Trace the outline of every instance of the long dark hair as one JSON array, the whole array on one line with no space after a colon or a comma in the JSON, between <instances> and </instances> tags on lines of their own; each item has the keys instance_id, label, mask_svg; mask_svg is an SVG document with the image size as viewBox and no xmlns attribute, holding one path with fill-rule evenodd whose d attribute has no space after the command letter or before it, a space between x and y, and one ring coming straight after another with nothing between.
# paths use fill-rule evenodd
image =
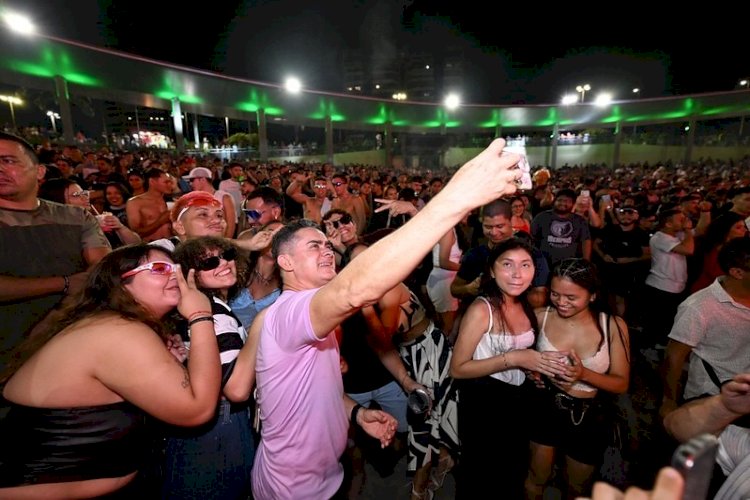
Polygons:
<instances>
[{"instance_id":1,"label":"long dark hair","mask_svg":"<svg viewBox=\"0 0 750 500\"><path fill-rule=\"evenodd\" d=\"M85 319L108 313L130 320L144 323L164 339L169 331L167 325L136 300L133 296L123 285L131 281L132 276L122 280L121 275L146 262L150 254L154 252L160 253L171 260L172 256L166 249L141 243L122 247L105 256L89 273L85 286L79 291L65 300L61 308L52 312L33 329L31 335L14 350L11 360L0 377L0 382L4 382L51 339L67 328Z\"/></svg>"},{"instance_id":2,"label":"long dark hair","mask_svg":"<svg viewBox=\"0 0 750 500\"><path fill-rule=\"evenodd\" d=\"M78 183L73 180L65 178L54 178L47 180L40 185L38 196L39 198L62 204L66 204L65 193L68 187Z\"/></svg>"},{"instance_id":3,"label":"long dark hair","mask_svg":"<svg viewBox=\"0 0 750 500\"><path fill-rule=\"evenodd\" d=\"M491 271L494 264L503 254L509 251L519 249L525 251L533 261L533 252L532 248L526 240L516 237L512 237L499 243L492 248L486 263L480 284L480 295L485 297L493 307L499 314L504 331L506 322L502 307L505 302L505 297L502 291L493 277ZM525 313L529 320L535 335L538 330L538 324L533 308L529 302L527 296L527 291L522 292L518 299L522 306Z\"/></svg>"},{"instance_id":4,"label":"long dark hair","mask_svg":"<svg viewBox=\"0 0 750 500\"><path fill-rule=\"evenodd\" d=\"M734 212L727 212L711 222L707 228L700 245L700 250L703 255L708 254L711 250L724 244L728 234L731 229L736 223L744 220L744 217Z\"/></svg>"},{"instance_id":5,"label":"long dark hair","mask_svg":"<svg viewBox=\"0 0 750 500\"><path fill-rule=\"evenodd\" d=\"M588 310L592 317L601 335L600 343L597 349L600 349L605 340L605 332L602 327L599 318L600 313L605 313L608 319L613 315L603 294L599 293L601 287L601 283L596 266L591 262L585 259L579 258L568 258L557 263L553 268L551 275L552 279L556 278L566 279L586 290L596 298L589 304ZM627 361L630 362L628 345L620 328L619 323L616 318L615 323L621 340L625 348Z\"/></svg>"}]
</instances>

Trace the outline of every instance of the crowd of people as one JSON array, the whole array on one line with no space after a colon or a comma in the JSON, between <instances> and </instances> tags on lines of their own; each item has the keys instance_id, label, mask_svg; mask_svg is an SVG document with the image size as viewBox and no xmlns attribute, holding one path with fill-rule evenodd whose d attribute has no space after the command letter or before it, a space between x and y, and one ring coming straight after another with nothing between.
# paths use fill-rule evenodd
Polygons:
<instances>
[{"instance_id":1,"label":"crowd of people","mask_svg":"<svg viewBox=\"0 0 750 500\"><path fill-rule=\"evenodd\" d=\"M616 397L629 393L635 360L646 360L664 374L658 410L670 435L683 442L704 431L721 435L715 491L732 499L750 441L742 416L749 412L750 365L745 338L750 332L750 173L747 159L734 163L704 161L691 165L537 168L532 190L519 191L518 154L504 153L501 139L461 167L417 174L360 165L229 163L214 159L83 151L76 147L35 149L19 137L0 132L0 442L0 498L98 497L117 498L356 498L362 492L364 461L385 469L406 454L411 499L433 498L450 472L456 479L456 498L483 498L490 490L505 498L542 498L553 485L566 497L619 498L612 488L594 487L615 422ZM681 485L671 471L661 473L655 487L678 499Z\"/></svg>"}]
</instances>

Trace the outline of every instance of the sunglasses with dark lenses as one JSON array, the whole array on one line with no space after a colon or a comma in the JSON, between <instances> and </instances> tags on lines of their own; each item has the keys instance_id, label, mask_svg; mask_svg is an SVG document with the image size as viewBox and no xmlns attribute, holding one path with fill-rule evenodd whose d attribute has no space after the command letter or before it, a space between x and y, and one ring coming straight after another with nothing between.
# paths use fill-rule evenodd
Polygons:
<instances>
[{"instance_id":1,"label":"sunglasses with dark lenses","mask_svg":"<svg viewBox=\"0 0 750 500\"><path fill-rule=\"evenodd\" d=\"M326 221L326 224L330 224L332 226L336 229L343 225L348 224L352 222L352 217L348 214L344 214L340 219L336 220L332 220Z\"/></svg>"},{"instance_id":2,"label":"sunglasses with dark lenses","mask_svg":"<svg viewBox=\"0 0 750 500\"><path fill-rule=\"evenodd\" d=\"M121 278L124 279L134 275L140 272L148 270L150 274L159 275L168 275L175 271L175 265L171 263L162 261L154 261L143 265L139 266L132 270L126 272L121 275Z\"/></svg>"},{"instance_id":3,"label":"sunglasses with dark lenses","mask_svg":"<svg viewBox=\"0 0 750 500\"><path fill-rule=\"evenodd\" d=\"M246 209L242 210L244 211L247 217L253 220L259 220L265 212L266 211L251 210Z\"/></svg>"},{"instance_id":4,"label":"sunglasses with dark lenses","mask_svg":"<svg viewBox=\"0 0 750 500\"><path fill-rule=\"evenodd\" d=\"M345 184L344 182L338 181L336 182L332 182L333 186L338 187Z\"/></svg>"},{"instance_id":5,"label":"sunglasses with dark lenses","mask_svg":"<svg viewBox=\"0 0 750 500\"><path fill-rule=\"evenodd\" d=\"M617 210L619 211L618 212L622 214L633 214L637 213L637 210L632 208L621 208Z\"/></svg>"},{"instance_id":6,"label":"sunglasses with dark lenses","mask_svg":"<svg viewBox=\"0 0 750 500\"><path fill-rule=\"evenodd\" d=\"M228 262L235 260L237 256L237 252L235 248L230 248L225 250L218 256L212 256L204 259L199 262L196 267L196 271L207 271L215 269L219 266L222 259Z\"/></svg>"}]
</instances>

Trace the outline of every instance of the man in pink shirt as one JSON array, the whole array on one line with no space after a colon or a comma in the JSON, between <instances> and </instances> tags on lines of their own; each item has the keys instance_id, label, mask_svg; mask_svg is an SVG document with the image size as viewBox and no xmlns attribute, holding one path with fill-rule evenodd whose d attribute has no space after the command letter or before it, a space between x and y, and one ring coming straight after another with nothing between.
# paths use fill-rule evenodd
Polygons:
<instances>
[{"instance_id":1,"label":"man in pink shirt","mask_svg":"<svg viewBox=\"0 0 750 500\"><path fill-rule=\"evenodd\" d=\"M364 306L372 304L409 274L442 236L473 208L514 192L522 171L513 168L519 161L519 155L502 153L504 141L499 139L464 166L435 198L407 224L363 252L337 276L333 249L325 236L312 221L301 220L279 230L273 239L273 254L281 271L284 291L277 301L258 316L251 327L248 342L258 342L255 366L262 434L253 469L253 494L256 499L326 499L337 495L343 479L343 469L338 461L345 447L349 422L355 423L386 446L391 442L397 426L396 420L384 412L361 407L343 393L338 344L333 332L342 321ZM389 209L392 202L386 202L379 210Z\"/></svg>"}]
</instances>

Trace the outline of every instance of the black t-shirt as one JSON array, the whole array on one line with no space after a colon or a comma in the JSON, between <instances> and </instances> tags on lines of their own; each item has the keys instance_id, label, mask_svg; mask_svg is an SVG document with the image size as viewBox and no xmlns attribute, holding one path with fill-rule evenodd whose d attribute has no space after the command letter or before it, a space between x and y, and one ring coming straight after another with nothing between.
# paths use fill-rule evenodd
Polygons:
<instances>
[{"instance_id":1,"label":"black t-shirt","mask_svg":"<svg viewBox=\"0 0 750 500\"><path fill-rule=\"evenodd\" d=\"M649 237L647 233L640 228L636 227L629 231L623 231L619 225L608 225L602 231L599 237L601 238L601 246L603 251L614 258L627 257L641 257L643 254L643 247L649 247Z\"/></svg>"}]
</instances>

